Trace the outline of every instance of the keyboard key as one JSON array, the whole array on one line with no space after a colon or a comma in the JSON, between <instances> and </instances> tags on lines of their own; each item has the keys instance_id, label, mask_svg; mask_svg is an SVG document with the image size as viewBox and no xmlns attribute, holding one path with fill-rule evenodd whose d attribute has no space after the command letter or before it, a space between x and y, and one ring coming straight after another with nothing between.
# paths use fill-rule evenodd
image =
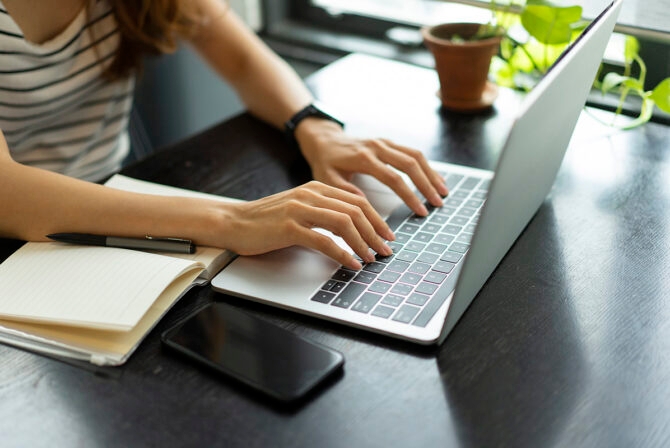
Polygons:
<instances>
[{"instance_id":1,"label":"keyboard key","mask_svg":"<svg viewBox=\"0 0 670 448\"><path fill-rule=\"evenodd\" d=\"M371 292L373 292L383 294L387 292L388 292L392 285L389 283L377 281L376 281L367 289Z\"/></svg>"},{"instance_id":2,"label":"keyboard key","mask_svg":"<svg viewBox=\"0 0 670 448\"><path fill-rule=\"evenodd\" d=\"M442 208L438 209L437 214L439 214L435 216L450 216L454 214L456 210L456 207L444 206Z\"/></svg>"},{"instance_id":3,"label":"keyboard key","mask_svg":"<svg viewBox=\"0 0 670 448\"><path fill-rule=\"evenodd\" d=\"M417 259L417 261L428 264L432 264L434 263L439 259L440 255L435 253L423 252Z\"/></svg>"},{"instance_id":4,"label":"keyboard key","mask_svg":"<svg viewBox=\"0 0 670 448\"><path fill-rule=\"evenodd\" d=\"M396 241L392 241L394 242L388 242L386 243L392 250L394 254L402 250L403 246L404 243L400 243ZM396 238L398 235L400 234L396 234Z\"/></svg>"},{"instance_id":5,"label":"keyboard key","mask_svg":"<svg viewBox=\"0 0 670 448\"><path fill-rule=\"evenodd\" d=\"M450 224L443 226L442 232L444 232L448 234L456 235L461 231L462 227L456 225Z\"/></svg>"},{"instance_id":6,"label":"keyboard key","mask_svg":"<svg viewBox=\"0 0 670 448\"><path fill-rule=\"evenodd\" d=\"M346 282L350 281L357 274L353 271L352 271L344 269L339 269L332 277L332 279L338 280Z\"/></svg>"},{"instance_id":7,"label":"keyboard key","mask_svg":"<svg viewBox=\"0 0 670 448\"><path fill-rule=\"evenodd\" d=\"M387 294L384 298L381 303L387 305L394 307L398 307L404 301L404 297L398 295L392 294Z\"/></svg>"},{"instance_id":8,"label":"keyboard key","mask_svg":"<svg viewBox=\"0 0 670 448\"><path fill-rule=\"evenodd\" d=\"M383 256L379 254L376 254L375 257L376 261L383 263L387 263L391 261L395 255Z\"/></svg>"},{"instance_id":9,"label":"keyboard key","mask_svg":"<svg viewBox=\"0 0 670 448\"><path fill-rule=\"evenodd\" d=\"M458 242L468 244L470 243L473 235L468 233L462 233L456 238L456 242Z\"/></svg>"},{"instance_id":10,"label":"keyboard key","mask_svg":"<svg viewBox=\"0 0 670 448\"><path fill-rule=\"evenodd\" d=\"M460 207L463 202L463 200L455 197L448 197L444 202L445 205L448 206L457 208Z\"/></svg>"},{"instance_id":11,"label":"keyboard key","mask_svg":"<svg viewBox=\"0 0 670 448\"><path fill-rule=\"evenodd\" d=\"M460 184L459 188L465 190L471 190L475 189L482 179L474 177L469 177L464 180L462 184Z\"/></svg>"},{"instance_id":12,"label":"keyboard key","mask_svg":"<svg viewBox=\"0 0 670 448\"><path fill-rule=\"evenodd\" d=\"M347 297L343 297L339 296L330 304L334 306L342 308L349 308L355 299L351 299Z\"/></svg>"},{"instance_id":13,"label":"keyboard key","mask_svg":"<svg viewBox=\"0 0 670 448\"><path fill-rule=\"evenodd\" d=\"M360 271L356 277L353 280L357 282L370 284L371 283L375 280L376 276L374 273L364 271Z\"/></svg>"},{"instance_id":14,"label":"keyboard key","mask_svg":"<svg viewBox=\"0 0 670 448\"><path fill-rule=\"evenodd\" d=\"M447 245L454 241L454 235L444 234L446 233L441 233L437 235L436 235L433 241L435 243Z\"/></svg>"},{"instance_id":15,"label":"keyboard key","mask_svg":"<svg viewBox=\"0 0 670 448\"><path fill-rule=\"evenodd\" d=\"M405 272L410 265L409 263L397 260L394 260L387 265L387 269L394 272L398 272L400 273Z\"/></svg>"},{"instance_id":16,"label":"keyboard key","mask_svg":"<svg viewBox=\"0 0 670 448\"><path fill-rule=\"evenodd\" d=\"M419 262L415 262L409 267L408 272L410 272L423 275L429 271L431 267L430 264L423 263Z\"/></svg>"},{"instance_id":17,"label":"keyboard key","mask_svg":"<svg viewBox=\"0 0 670 448\"><path fill-rule=\"evenodd\" d=\"M465 232L470 233L474 233L476 226L475 224L469 224L471 225L467 225L464 229Z\"/></svg>"},{"instance_id":18,"label":"keyboard key","mask_svg":"<svg viewBox=\"0 0 670 448\"><path fill-rule=\"evenodd\" d=\"M449 247L449 251L457 252L462 254L466 253L469 247L469 245L464 243L451 243L453 244Z\"/></svg>"},{"instance_id":19,"label":"keyboard key","mask_svg":"<svg viewBox=\"0 0 670 448\"><path fill-rule=\"evenodd\" d=\"M413 287L410 285L402 283L397 283L391 288L390 292L397 295L406 296L412 291Z\"/></svg>"},{"instance_id":20,"label":"keyboard key","mask_svg":"<svg viewBox=\"0 0 670 448\"><path fill-rule=\"evenodd\" d=\"M480 190L472 193L472 197L475 199L481 200L485 200L487 197L487 192L485 191Z\"/></svg>"},{"instance_id":21,"label":"keyboard key","mask_svg":"<svg viewBox=\"0 0 670 448\"><path fill-rule=\"evenodd\" d=\"M454 216L450 219L449 223L452 224L459 226L463 226L467 224L468 224L469 219L465 217L457 215L458 216Z\"/></svg>"},{"instance_id":22,"label":"keyboard key","mask_svg":"<svg viewBox=\"0 0 670 448\"><path fill-rule=\"evenodd\" d=\"M450 190L453 190L463 178L464 176L460 174L449 174L446 179L446 181L447 185Z\"/></svg>"},{"instance_id":23,"label":"keyboard key","mask_svg":"<svg viewBox=\"0 0 670 448\"><path fill-rule=\"evenodd\" d=\"M465 207L460 208L458 212L456 213L460 216L471 217L476 213L476 209L463 206Z\"/></svg>"},{"instance_id":24,"label":"keyboard key","mask_svg":"<svg viewBox=\"0 0 670 448\"><path fill-rule=\"evenodd\" d=\"M428 223L423 226L421 230L425 232L432 233L436 233L440 231L442 226L438 224L430 223Z\"/></svg>"},{"instance_id":25,"label":"keyboard key","mask_svg":"<svg viewBox=\"0 0 670 448\"><path fill-rule=\"evenodd\" d=\"M443 244L434 243L430 243L426 248L426 251L440 255L447 249L447 246Z\"/></svg>"},{"instance_id":26,"label":"keyboard key","mask_svg":"<svg viewBox=\"0 0 670 448\"><path fill-rule=\"evenodd\" d=\"M314 301L327 304L328 303L334 298L336 294L328 291L320 290L310 299Z\"/></svg>"},{"instance_id":27,"label":"keyboard key","mask_svg":"<svg viewBox=\"0 0 670 448\"><path fill-rule=\"evenodd\" d=\"M386 266L385 264L376 262L366 264L363 268L363 270L374 273L379 273L383 271Z\"/></svg>"},{"instance_id":28,"label":"keyboard key","mask_svg":"<svg viewBox=\"0 0 670 448\"><path fill-rule=\"evenodd\" d=\"M442 225L446 223L448 219L448 217L444 215L440 214L436 214L430 218L430 222L434 224Z\"/></svg>"},{"instance_id":29,"label":"keyboard key","mask_svg":"<svg viewBox=\"0 0 670 448\"><path fill-rule=\"evenodd\" d=\"M393 317L392 320L397 321L403 323L410 323L418 313L420 310L420 308L409 305L403 305L397 312Z\"/></svg>"},{"instance_id":30,"label":"keyboard key","mask_svg":"<svg viewBox=\"0 0 670 448\"><path fill-rule=\"evenodd\" d=\"M323 285L321 289L324 290L329 290L337 283L336 281L331 279L332 280L329 280Z\"/></svg>"},{"instance_id":31,"label":"keyboard key","mask_svg":"<svg viewBox=\"0 0 670 448\"><path fill-rule=\"evenodd\" d=\"M415 241L411 241L405 245L405 249L408 250L416 252L421 252L426 246L426 244Z\"/></svg>"},{"instance_id":32,"label":"keyboard key","mask_svg":"<svg viewBox=\"0 0 670 448\"><path fill-rule=\"evenodd\" d=\"M367 285L360 283L355 282L351 282L341 291L337 298L341 298L345 299L351 303L360 296L363 291L367 288Z\"/></svg>"},{"instance_id":33,"label":"keyboard key","mask_svg":"<svg viewBox=\"0 0 670 448\"><path fill-rule=\"evenodd\" d=\"M454 197L460 199L464 199L468 197L470 192L469 191L459 190L449 194L451 195L449 196Z\"/></svg>"},{"instance_id":34,"label":"keyboard key","mask_svg":"<svg viewBox=\"0 0 670 448\"><path fill-rule=\"evenodd\" d=\"M404 274L403 274L400 280L401 282L406 283L411 285L415 285L419 283L422 279L422 275L421 275L414 273L408 272Z\"/></svg>"},{"instance_id":35,"label":"keyboard key","mask_svg":"<svg viewBox=\"0 0 670 448\"><path fill-rule=\"evenodd\" d=\"M377 280L384 281L384 282L393 283L397 281L400 278L401 274L399 273L387 270L384 270L377 278Z\"/></svg>"},{"instance_id":36,"label":"keyboard key","mask_svg":"<svg viewBox=\"0 0 670 448\"><path fill-rule=\"evenodd\" d=\"M397 230L400 232L411 234L413 234L417 232L419 228L419 226L418 225L405 223Z\"/></svg>"},{"instance_id":37,"label":"keyboard key","mask_svg":"<svg viewBox=\"0 0 670 448\"><path fill-rule=\"evenodd\" d=\"M438 285L432 283L422 282L416 287L415 292L416 292L428 295L432 295L437 289Z\"/></svg>"},{"instance_id":38,"label":"keyboard key","mask_svg":"<svg viewBox=\"0 0 670 448\"><path fill-rule=\"evenodd\" d=\"M396 309L386 306L382 305L378 305L371 314L375 316L383 318L387 318L391 316L395 310Z\"/></svg>"},{"instance_id":39,"label":"keyboard key","mask_svg":"<svg viewBox=\"0 0 670 448\"><path fill-rule=\"evenodd\" d=\"M433 270L447 274L451 272L455 266L455 264L453 263L440 260L433 266Z\"/></svg>"},{"instance_id":40,"label":"keyboard key","mask_svg":"<svg viewBox=\"0 0 670 448\"><path fill-rule=\"evenodd\" d=\"M416 258L419 255L415 252L414 252L403 250L396 255L395 259L397 260L409 262L413 262Z\"/></svg>"},{"instance_id":41,"label":"keyboard key","mask_svg":"<svg viewBox=\"0 0 670 448\"><path fill-rule=\"evenodd\" d=\"M462 257L461 253L457 253L452 251L446 251L440 258L440 260L453 263L457 263Z\"/></svg>"},{"instance_id":42,"label":"keyboard key","mask_svg":"<svg viewBox=\"0 0 670 448\"><path fill-rule=\"evenodd\" d=\"M424 232L420 232L415 235L413 239L416 241L422 242L423 243L427 243L431 241L433 237L433 234L428 233Z\"/></svg>"},{"instance_id":43,"label":"keyboard key","mask_svg":"<svg viewBox=\"0 0 670 448\"><path fill-rule=\"evenodd\" d=\"M421 226L428 218L427 216L422 216L414 215L407 219L407 223L408 223Z\"/></svg>"},{"instance_id":44,"label":"keyboard key","mask_svg":"<svg viewBox=\"0 0 670 448\"><path fill-rule=\"evenodd\" d=\"M361 297L354 305L351 309L363 313L368 313L377 303L381 299L381 295L365 292Z\"/></svg>"},{"instance_id":45,"label":"keyboard key","mask_svg":"<svg viewBox=\"0 0 670 448\"><path fill-rule=\"evenodd\" d=\"M335 284L331 287L330 291L337 293L339 293L347 284L348 283L340 282L335 282Z\"/></svg>"},{"instance_id":46,"label":"keyboard key","mask_svg":"<svg viewBox=\"0 0 670 448\"><path fill-rule=\"evenodd\" d=\"M426 304L430 298L429 296L422 294L416 293L412 293L407 299L406 303L419 306L422 306Z\"/></svg>"},{"instance_id":47,"label":"keyboard key","mask_svg":"<svg viewBox=\"0 0 670 448\"><path fill-rule=\"evenodd\" d=\"M442 283L447 276L446 274L432 270L434 271L428 272L424 278L424 280L427 282L438 284Z\"/></svg>"},{"instance_id":48,"label":"keyboard key","mask_svg":"<svg viewBox=\"0 0 670 448\"><path fill-rule=\"evenodd\" d=\"M411 239L411 235L404 233L398 232L394 233L395 237L395 240L390 243L395 243L404 244Z\"/></svg>"},{"instance_id":49,"label":"keyboard key","mask_svg":"<svg viewBox=\"0 0 670 448\"><path fill-rule=\"evenodd\" d=\"M477 209L483 205L483 201L481 200L474 199L470 199L464 204L466 207L470 207L476 209Z\"/></svg>"}]
</instances>

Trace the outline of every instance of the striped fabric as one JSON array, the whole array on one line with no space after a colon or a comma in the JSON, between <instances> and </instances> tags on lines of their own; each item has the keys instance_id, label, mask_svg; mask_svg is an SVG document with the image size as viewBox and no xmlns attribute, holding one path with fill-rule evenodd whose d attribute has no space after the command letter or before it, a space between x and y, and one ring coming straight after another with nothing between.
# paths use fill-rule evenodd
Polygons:
<instances>
[{"instance_id":1,"label":"striped fabric","mask_svg":"<svg viewBox=\"0 0 670 448\"><path fill-rule=\"evenodd\" d=\"M119 43L120 33L115 19L106 1L94 1L88 12L83 10L61 34L39 46L26 40L0 0L0 127L7 141L12 157L18 162L88 180L97 181L117 170L130 149L127 128L134 87L134 78L111 83L102 80L100 76L106 66L111 62Z\"/></svg>"}]
</instances>

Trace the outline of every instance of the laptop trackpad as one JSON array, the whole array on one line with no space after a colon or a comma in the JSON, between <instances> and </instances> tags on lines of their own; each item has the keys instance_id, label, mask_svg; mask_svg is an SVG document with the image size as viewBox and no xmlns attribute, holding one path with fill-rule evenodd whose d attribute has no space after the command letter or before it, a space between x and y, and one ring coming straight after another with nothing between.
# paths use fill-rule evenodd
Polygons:
<instances>
[{"instance_id":1,"label":"laptop trackpad","mask_svg":"<svg viewBox=\"0 0 670 448\"><path fill-rule=\"evenodd\" d=\"M340 265L335 261L316 251L304 247L295 246L255 256L241 256L236 259L212 280L212 287L217 291L290 305L303 303L330 278Z\"/></svg>"}]
</instances>

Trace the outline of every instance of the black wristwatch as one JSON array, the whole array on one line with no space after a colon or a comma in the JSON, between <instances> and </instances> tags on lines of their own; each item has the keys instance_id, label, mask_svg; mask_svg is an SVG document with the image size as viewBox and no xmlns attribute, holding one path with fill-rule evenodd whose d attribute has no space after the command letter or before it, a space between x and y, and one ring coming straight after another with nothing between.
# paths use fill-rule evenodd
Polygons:
<instances>
[{"instance_id":1,"label":"black wristwatch","mask_svg":"<svg viewBox=\"0 0 670 448\"><path fill-rule=\"evenodd\" d=\"M299 111L290 118L289 120L285 122L284 129L285 135L288 141L292 144L297 145L297 142L295 138L295 130L300 122L304 119L310 117L322 118L336 123L344 129L344 123L323 110L323 109L312 103Z\"/></svg>"}]
</instances>

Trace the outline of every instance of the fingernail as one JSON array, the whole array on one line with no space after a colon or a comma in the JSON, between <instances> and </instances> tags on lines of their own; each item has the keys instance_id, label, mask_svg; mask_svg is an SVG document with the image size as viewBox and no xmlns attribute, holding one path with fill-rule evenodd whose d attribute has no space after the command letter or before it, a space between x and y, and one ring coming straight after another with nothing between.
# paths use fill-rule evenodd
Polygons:
<instances>
[{"instance_id":1,"label":"fingernail","mask_svg":"<svg viewBox=\"0 0 670 448\"><path fill-rule=\"evenodd\" d=\"M443 204L442 198L437 194L433 194L435 195L431 195L431 204L435 206L442 206Z\"/></svg>"},{"instance_id":2,"label":"fingernail","mask_svg":"<svg viewBox=\"0 0 670 448\"><path fill-rule=\"evenodd\" d=\"M365 262L370 263L375 261L375 256L373 252L369 249L366 254L366 257L364 258Z\"/></svg>"},{"instance_id":3,"label":"fingernail","mask_svg":"<svg viewBox=\"0 0 670 448\"><path fill-rule=\"evenodd\" d=\"M418 207L419 212L418 214L422 216L426 216L428 215L428 211L426 207L422 204L421 204L419 208Z\"/></svg>"},{"instance_id":4,"label":"fingernail","mask_svg":"<svg viewBox=\"0 0 670 448\"><path fill-rule=\"evenodd\" d=\"M352 257L350 263L349 262L349 267L353 268L355 270L360 270L362 269L362 265L359 261Z\"/></svg>"},{"instance_id":5,"label":"fingernail","mask_svg":"<svg viewBox=\"0 0 670 448\"><path fill-rule=\"evenodd\" d=\"M392 232L390 228L388 228L388 229L384 231L384 238L389 241L394 241L396 237L395 236L393 232Z\"/></svg>"},{"instance_id":6,"label":"fingernail","mask_svg":"<svg viewBox=\"0 0 670 448\"><path fill-rule=\"evenodd\" d=\"M383 255L384 255L388 256L393 254L393 251L391 247L386 244L383 245L384 250Z\"/></svg>"},{"instance_id":7,"label":"fingernail","mask_svg":"<svg viewBox=\"0 0 670 448\"><path fill-rule=\"evenodd\" d=\"M443 196L443 197L448 195L449 191L446 185L447 184L439 184L438 187L438 191L441 196Z\"/></svg>"}]
</instances>

